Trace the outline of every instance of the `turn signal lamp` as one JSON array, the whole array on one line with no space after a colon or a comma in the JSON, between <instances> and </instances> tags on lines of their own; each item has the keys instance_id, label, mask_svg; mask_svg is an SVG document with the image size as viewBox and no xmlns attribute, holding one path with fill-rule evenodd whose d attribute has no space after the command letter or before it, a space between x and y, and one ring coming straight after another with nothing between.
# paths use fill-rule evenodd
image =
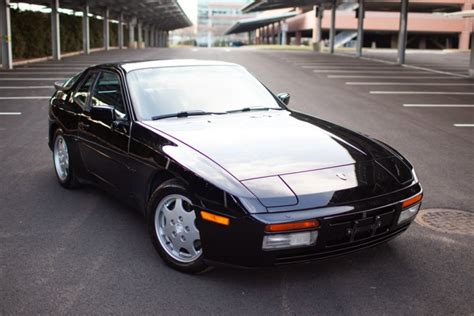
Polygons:
<instances>
[{"instance_id":1,"label":"turn signal lamp","mask_svg":"<svg viewBox=\"0 0 474 316\"><path fill-rule=\"evenodd\" d=\"M419 194L407 200L406 200L402 203L402 207L405 208L417 203L421 201L422 199L422 194Z\"/></svg>"},{"instance_id":2,"label":"turn signal lamp","mask_svg":"<svg viewBox=\"0 0 474 316\"><path fill-rule=\"evenodd\" d=\"M226 217L210 213L205 211L200 211L202 219L222 225L227 226L229 226L230 222L230 219Z\"/></svg>"},{"instance_id":3,"label":"turn signal lamp","mask_svg":"<svg viewBox=\"0 0 474 316\"><path fill-rule=\"evenodd\" d=\"M299 230L309 229L313 228L318 228L320 224L318 220L310 220L306 221L294 222L288 223L272 224L266 225L265 230L267 232L281 232Z\"/></svg>"}]
</instances>

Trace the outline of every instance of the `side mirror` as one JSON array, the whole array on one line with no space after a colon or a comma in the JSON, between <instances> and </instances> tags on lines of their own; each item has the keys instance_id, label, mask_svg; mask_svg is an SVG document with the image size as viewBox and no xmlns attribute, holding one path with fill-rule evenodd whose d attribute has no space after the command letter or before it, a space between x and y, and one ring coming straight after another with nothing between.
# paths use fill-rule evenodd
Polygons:
<instances>
[{"instance_id":1,"label":"side mirror","mask_svg":"<svg viewBox=\"0 0 474 316\"><path fill-rule=\"evenodd\" d=\"M115 120L115 111L113 107L111 106L93 106L90 111L91 119L94 120L100 121L106 124L107 125L112 125L112 124Z\"/></svg>"},{"instance_id":2,"label":"side mirror","mask_svg":"<svg viewBox=\"0 0 474 316\"><path fill-rule=\"evenodd\" d=\"M65 85L65 81L56 81L54 84L55 89L58 91L63 91L65 90L64 83Z\"/></svg>"},{"instance_id":3,"label":"side mirror","mask_svg":"<svg viewBox=\"0 0 474 316\"><path fill-rule=\"evenodd\" d=\"M286 105L288 105L290 101L290 94L288 93L279 93L277 96L279 100L283 102Z\"/></svg>"}]
</instances>

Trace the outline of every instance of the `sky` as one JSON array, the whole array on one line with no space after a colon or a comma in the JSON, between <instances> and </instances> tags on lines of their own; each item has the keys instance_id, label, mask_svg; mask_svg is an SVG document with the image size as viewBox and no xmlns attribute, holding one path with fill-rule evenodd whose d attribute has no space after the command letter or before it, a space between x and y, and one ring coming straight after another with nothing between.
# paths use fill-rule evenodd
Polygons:
<instances>
[{"instance_id":1,"label":"sky","mask_svg":"<svg viewBox=\"0 0 474 316\"><path fill-rule=\"evenodd\" d=\"M178 1L180 5L187 15L194 25L195 23L196 25L197 17L197 0L178 0Z\"/></svg>"}]
</instances>

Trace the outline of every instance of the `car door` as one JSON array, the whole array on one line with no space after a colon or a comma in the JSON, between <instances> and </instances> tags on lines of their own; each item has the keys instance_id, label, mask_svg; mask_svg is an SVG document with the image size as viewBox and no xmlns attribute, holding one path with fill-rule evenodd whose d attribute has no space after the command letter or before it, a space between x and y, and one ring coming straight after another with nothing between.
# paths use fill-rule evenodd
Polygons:
<instances>
[{"instance_id":1,"label":"car door","mask_svg":"<svg viewBox=\"0 0 474 316\"><path fill-rule=\"evenodd\" d=\"M127 179L130 174L130 169L127 161L128 157L128 149L130 129L130 119L126 108L122 83L120 77L117 73L110 71L101 71L93 87L89 101L89 111L85 112L79 125L79 132L81 139L81 155L86 169L101 182L120 192L128 192ZM104 107L104 106L113 108L115 118L112 123L91 118L90 110L94 107Z\"/></svg>"}]
</instances>

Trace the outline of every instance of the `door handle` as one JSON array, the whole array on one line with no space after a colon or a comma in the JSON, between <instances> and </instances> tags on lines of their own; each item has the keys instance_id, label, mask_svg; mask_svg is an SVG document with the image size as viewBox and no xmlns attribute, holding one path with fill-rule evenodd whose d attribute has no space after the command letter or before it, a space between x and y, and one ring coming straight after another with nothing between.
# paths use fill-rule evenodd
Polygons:
<instances>
[{"instance_id":1,"label":"door handle","mask_svg":"<svg viewBox=\"0 0 474 316\"><path fill-rule=\"evenodd\" d=\"M79 128L86 129L90 128L90 125L86 123L80 122L79 124Z\"/></svg>"}]
</instances>

